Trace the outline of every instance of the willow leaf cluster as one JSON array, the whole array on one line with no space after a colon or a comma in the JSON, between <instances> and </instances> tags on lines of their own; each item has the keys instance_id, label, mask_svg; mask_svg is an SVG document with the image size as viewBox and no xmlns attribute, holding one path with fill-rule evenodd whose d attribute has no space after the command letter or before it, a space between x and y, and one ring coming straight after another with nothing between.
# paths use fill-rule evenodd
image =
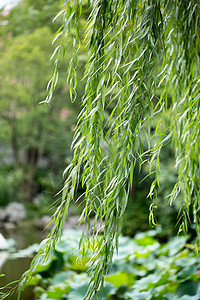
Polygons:
<instances>
[{"instance_id":1,"label":"willow leaf cluster","mask_svg":"<svg viewBox=\"0 0 200 300\"><path fill-rule=\"evenodd\" d=\"M89 1L79 0L69 1L62 0L63 10L54 18L63 18L63 24L53 40L60 41L51 58L55 60L53 74L48 87L49 91L46 102L50 102L58 77L58 65L69 45L73 53L68 69L67 80L72 101L76 96L77 77L76 72L81 46L89 50L84 74L85 92L72 146L74 158L65 171L65 181L62 193L62 200L54 216L55 225L45 243L43 256L47 259L51 249L60 235L66 219L71 201L84 201L84 208L80 217L80 223L88 221L90 234L83 233L80 243L80 249L84 256L89 248L94 250L89 265L91 279L85 299L101 299L104 277L108 272L111 265L113 252L117 245L130 190L134 179L134 169L136 161L141 167L145 160L149 165L149 173L155 173L155 179L152 183L149 196L152 200L150 211L150 219L154 224L154 213L156 189L159 185L160 162L159 157L162 146L171 141L175 151L178 176L176 184L170 196L170 203L176 202L177 193L182 193L182 208L180 212L180 231L186 232L190 221L195 223L198 237L200 238L199 220L200 216L200 154L199 150L200 140L199 128L200 116L199 36L200 28L200 1L152 0L94 0ZM21 290L37 263L37 258L22 281ZM90 13L83 31L81 20L85 10ZM76 192L79 185L83 186L84 194L77 200ZM155 117L160 119L156 125L154 138L152 138L151 130ZM91 229L89 220L91 215L95 215L95 224ZM166 120L166 112L170 113L170 125ZM192 211L193 220L190 219L189 211ZM104 231L103 235L98 236L98 231Z\"/></svg>"}]
</instances>

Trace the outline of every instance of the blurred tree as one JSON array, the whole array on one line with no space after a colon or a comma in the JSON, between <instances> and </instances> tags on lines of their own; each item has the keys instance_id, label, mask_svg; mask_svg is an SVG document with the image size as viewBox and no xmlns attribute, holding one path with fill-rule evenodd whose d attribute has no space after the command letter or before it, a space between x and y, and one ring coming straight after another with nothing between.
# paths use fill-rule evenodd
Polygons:
<instances>
[{"instance_id":1,"label":"blurred tree","mask_svg":"<svg viewBox=\"0 0 200 300\"><path fill-rule=\"evenodd\" d=\"M54 33L58 28L58 24L51 23L54 17L59 11L60 9L59 1L49 0L43 1L45 0L22 0L13 8L9 12L4 14L5 23L4 34L10 33L14 37L18 35L26 33L30 33L36 29L44 26L48 26Z\"/></svg>"},{"instance_id":2,"label":"blurred tree","mask_svg":"<svg viewBox=\"0 0 200 300\"><path fill-rule=\"evenodd\" d=\"M1 183L7 179L9 185L12 177L14 181L10 188L11 194L7 192L7 197L5 197L5 185L0 187L0 204L4 204L10 200L22 199L31 201L35 195L46 189L46 195L51 194L45 198L52 199L52 196L62 187L62 167L65 162L71 158L71 153L70 146L72 138L73 130L77 115L80 109L78 101L73 107L65 91L69 89L66 80L66 69L69 62L69 51L67 54L63 63L60 67L59 82L55 97L59 100L55 102L53 109L49 106L39 105L40 101L44 100L46 87L52 67L52 65L49 61L52 54L52 48L51 43L54 37L53 31L58 30L59 24L52 24L52 20L59 9L59 4L54 1L35 1L23 0L19 4L9 11L2 11L0 18L1 35L0 36L0 51L1 55L0 62L1 72L0 76L1 80L0 86L1 90L0 100L1 144L0 152L1 156ZM79 100L83 92L83 85L80 85L77 93ZM83 76L83 68L81 65L77 72L79 78ZM9 171L14 174L11 176L2 175ZM15 172L12 167L13 162L15 166ZM62 136L60 132L66 133Z\"/></svg>"},{"instance_id":3,"label":"blurred tree","mask_svg":"<svg viewBox=\"0 0 200 300\"><path fill-rule=\"evenodd\" d=\"M8 137L11 143L15 168L21 170L18 174L21 178L22 182L21 197L25 197L26 200L31 201L34 194L34 178L42 160L46 158L49 170L54 171L60 169L70 151L69 148L72 133L71 126L75 123L76 115L67 108L67 103L61 94L65 92L63 88L57 91L57 97L59 97L59 102L52 110L49 106L39 105L39 102L45 98L45 91L48 77L52 66L48 60L50 56L52 48L50 47L53 36L48 26L37 29L31 33L27 34L22 34L9 42L1 53L0 62L1 73L0 76L0 86L1 90L0 103L0 115L2 119L2 125L3 131L0 135L9 146ZM68 137L60 135L60 131L69 132ZM16 194L16 198L20 196L20 188ZM49 147L49 139L53 141ZM6 130L8 135L3 134ZM56 156L60 158L55 160ZM50 137L54 136L55 140ZM57 147L58 143L61 146Z\"/></svg>"},{"instance_id":4,"label":"blurred tree","mask_svg":"<svg viewBox=\"0 0 200 300\"><path fill-rule=\"evenodd\" d=\"M34 33L23 35L13 40L3 53L1 53L0 63L1 73L0 77L1 95L0 99L1 117L8 123L10 130L10 138L12 147L14 162L16 168L22 168L23 180L23 189L25 193L25 198L30 201L32 195L31 191L35 169L39 158L42 154L44 146L44 142L46 138L44 128L47 130L47 124L48 110L43 106L38 105L40 99L44 99L45 87L50 66L47 59L47 54L50 50L49 46L52 36L48 28L43 28L35 31Z\"/></svg>"}]
</instances>

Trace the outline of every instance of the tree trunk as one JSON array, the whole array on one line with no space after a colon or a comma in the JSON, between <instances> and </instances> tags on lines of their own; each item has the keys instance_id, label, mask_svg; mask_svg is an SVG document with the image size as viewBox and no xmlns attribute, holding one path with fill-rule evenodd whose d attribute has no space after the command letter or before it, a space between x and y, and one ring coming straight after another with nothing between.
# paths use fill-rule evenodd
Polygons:
<instances>
[{"instance_id":1,"label":"tree trunk","mask_svg":"<svg viewBox=\"0 0 200 300\"><path fill-rule=\"evenodd\" d=\"M26 153L27 166L27 177L25 178L23 186L24 186L24 192L25 200L29 202L32 202L33 194L33 186L35 171L37 166L38 156L38 149L36 148L30 148L32 149L28 149Z\"/></svg>"},{"instance_id":2,"label":"tree trunk","mask_svg":"<svg viewBox=\"0 0 200 300\"><path fill-rule=\"evenodd\" d=\"M16 169L19 165L19 157L18 140L17 133L16 118L13 112L9 120L10 121L11 131L11 141L13 153L14 162Z\"/></svg>"}]
</instances>

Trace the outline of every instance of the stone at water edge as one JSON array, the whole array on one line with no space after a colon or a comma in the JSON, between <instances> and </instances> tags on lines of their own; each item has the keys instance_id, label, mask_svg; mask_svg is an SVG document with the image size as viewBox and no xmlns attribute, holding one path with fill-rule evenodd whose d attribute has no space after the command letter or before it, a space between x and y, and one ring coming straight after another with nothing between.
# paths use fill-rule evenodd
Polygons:
<instances>
[{"instance_id":1,"label":"stone at water edge","mask_svg":"<svg viewBox=\"0 0 200 300\"><path fill-rule=\"evenodd\" d=\"M0 270L1 268L6 261L9 255L7 251L1 251L0 254Z\"/></svg>"},{"instance_id":2,"label":"stone at water edge","mask_svg":"<svg viewBox=\"0 0 200 300\"><path fill-rule=\"evenodd\" d=\"M1 250L5 250L9 249L9 245L8 243L1 233L0 232L0 268L2 267L8 256L8 252L6 251L1 251Z\"/></svg>"},{"instance_id":3,"label":"stone at water edge","mask_svg":"<svg viewBox=\"0 0 200 300\"><path fill-rule=\"evenodd\" d=\"M0 209L0 222L4 222L6 219L6 214L5 209Z\"/></svg>"},{"instance_id":4,"label":"stone at water edge","mask_svg":"<svg viewBox=\"0 0 200 300\"><path fill-rule=\"evenodd\" d=\"M20 203L15 202L11 202L6 208L6 219L8 222L15 223L21 220L26 218L27 216L27 214L24 205Z\"/></svg>"},{"instance_id":5,"label":"stone at water edge","mask_svg":"<svg viewBox=\"0 0 200 300\"><path fill-rule=\"evenodd\" d=\"M50 216L46 215L43 216L35 221L34 224L34 225L37 229L42 230L47 229L45 230L50 231L52 227L53 227L55 223Z\"/></svg>"},{"instance_id":6,"label":"stone at water edge","mask_svg":"<svg viewBox=\"0 0 200 300\"><path fill-rule=\"evenodd\" d=\"M0 234L0 250L7 249L9 249L9 247L8 243L1 233Z\"/></svg>"}]
</instances>

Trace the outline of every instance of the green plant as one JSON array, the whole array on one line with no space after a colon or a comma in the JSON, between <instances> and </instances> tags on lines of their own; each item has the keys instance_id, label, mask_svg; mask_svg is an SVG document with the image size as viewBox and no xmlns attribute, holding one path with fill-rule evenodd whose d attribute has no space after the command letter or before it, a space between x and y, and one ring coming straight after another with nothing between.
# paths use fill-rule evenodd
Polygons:
<instances>
[{"instance_id":1,"label":"green plant","mask_svg":"<svg viewBox=\"0 0 200 300\"><path fill-rule=\"evenodd\" d=\"M104 229L104 235L99 241L94 229L93 235L81 238L80 245L86 253L85 238L91 243L98 243L93 254L94 263L89 272L92 278L84 299L97 299L101 297L104 279L112 262L113 250L118 247L118 238L122 227L123 215L126 209L130 188L132 187L134 166L137 160L140 168L146 161L149 165L149 174L156 173L148 195L152 199L149 220L155 226L154 211L158 204L156 199L160 168L160 153L163 146L171 141L175 152L177 179L168 201L173 204L178 194L182 193L179 218L180 225L179 232L187 232L190 219L189 213L190 207L198 238L200 233L199 222L199 80L199 38L198 31L200 27L199 18L200 6L196 1L137 1L102 1L89 1L90 16L88 22L86 41L90 44L89 55L85 70L85 93L73 143L74 154L72 162L65 171L66 179L63 190L63 200L55 215L56 224L50 235L47 248L53 246L61 230L67 215L70 202L75 199L77 185L80 181L85 188L85 206L79 220L83 223L93 213ZM74 37L73 48L74 52L68 72L69 91L72 101L76 94L77 77L76 73L79 46L82 40L79 30L81 25L83 1L67 2L63 1L64 8L57 17L62 15L65 26L61 28L57 36L61 44L54 50L55 65L54 72L49 85L49 93L45 102L50 102L55 87L58 73L57 66L59 59L64 56L66 37ZM152 125L157 124L151 133Z\"/></svg>"},{"instance_id":2,"label":"green plant","mask_svg":"<svg viewBox=\"0 0 200 300\"><path fill-rule=\"evenodd\" d=\"M196 257L194 249L194 244L187 244L187 237L175 237L171 239L165 244L160 244L155 236L160 232L151 230L144 233L138 233L134 239L127 237L120 236L119 241L118 254L115 250L113 257L113 265L105 279L104 288L102 299L122 299L140 299L144 300L148 299L156 300L163 299L188 299L199 300L200 284L200 265L198 257ZM29 284L35 286L34 290L36 298L41 300L56 299L70 299L82 300L87 290L89 282L89 275L86 273L92 253L88 254L87 258L81 257L77 249L82 234L81 231L73 231L67 230L63 232L61 241L57 243L55 250L55 254L50 256L49 260L44 264L36 266L35 274Z\"/></svg>"}]
</instances>

